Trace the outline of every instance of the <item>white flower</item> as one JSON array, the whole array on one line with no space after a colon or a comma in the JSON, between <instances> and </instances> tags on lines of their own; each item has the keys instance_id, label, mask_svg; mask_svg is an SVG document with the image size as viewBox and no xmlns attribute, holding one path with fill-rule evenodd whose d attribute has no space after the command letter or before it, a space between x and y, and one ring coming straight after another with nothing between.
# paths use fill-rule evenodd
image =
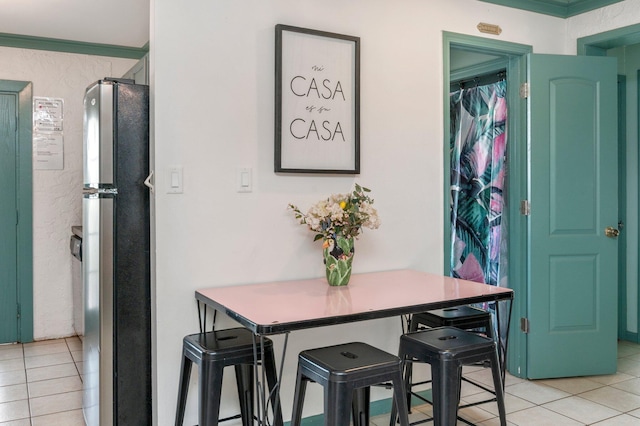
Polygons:
<instances>
[{"instance_id":1,"label":"white flower","mask_svg":"<svg viewBox=\"0 0 640 426\"><path fill-rule=\"evenodd\" d=\"M376 209L372 207L373 201L367 194L370 190L355 184L355 190L350 194L334 194L310 207L305 215L294 205L289 203L289 209L293 211L300 224L305 224L316 233L315 239L330 239L340 235L350 238L355 238L360 234L362 227L377 229L380 225L380 220Z\"/></svg>"}]
</instances>

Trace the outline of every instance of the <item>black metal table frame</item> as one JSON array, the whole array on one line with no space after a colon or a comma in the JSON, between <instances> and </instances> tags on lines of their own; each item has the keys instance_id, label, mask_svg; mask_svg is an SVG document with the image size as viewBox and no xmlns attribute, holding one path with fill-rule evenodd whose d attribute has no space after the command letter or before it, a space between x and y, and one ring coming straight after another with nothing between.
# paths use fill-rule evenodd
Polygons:
<instances>
[{"instance_id":1,"label":"black metal table frame","mask_svg":"<svg viewBox=\"0 0 640 426\"><path fill-rule=\"evenodd\" d=\"M215 301L207 298L196 291L196 300L198 312L200 333L206 332L207 326L207 306L213 307L212 331L215 330L216 313L220 311L254 333L254 371L258 396L258 407L257 412L261 414L258 420L260 425L271 425L268 418L268 403L271 395L265 395L263 385L266 381L265 369L259 369L258 359L264 359L263 340L265 336L283 334L285 338L283 345L282 357L278 374L278 383L272 392L276 392L279 399L279 387L281 383L289 334L292 331L311 328L392 317L402 317L431 310L448 308L479 303L495 303L496 313L498 354L501 367L503 389L505 385L506 369L506 357L513 302L513 292L482 296L470 298L448 300L435 303L378 311L373 311L345 316L320 318L313 321L305 321L285 324L281 323L264 325L255 323L221 305ZM508 303L508 315L504 343L501 338L500 302ZM260 357L258 357L258 348L260 348Z\"/></svg>"}]
</instances>

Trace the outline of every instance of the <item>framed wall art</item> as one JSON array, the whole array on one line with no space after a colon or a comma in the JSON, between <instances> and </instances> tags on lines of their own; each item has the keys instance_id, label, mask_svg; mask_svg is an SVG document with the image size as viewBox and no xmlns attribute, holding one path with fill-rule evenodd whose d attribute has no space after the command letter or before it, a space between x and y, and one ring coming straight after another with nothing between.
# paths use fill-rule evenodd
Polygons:
<instances>
[{"instance_id":1,"label":"framed wall art","mask_svg":"<svg viewBox=\"0 0 640 426\"><path fill-rule=\"evenodd\" d=\"M305 173L360 174L360 79L360 38L356 37L278 24L275 28L276 40L275 75L275 173Z\"/></svg>"}]
</instances>

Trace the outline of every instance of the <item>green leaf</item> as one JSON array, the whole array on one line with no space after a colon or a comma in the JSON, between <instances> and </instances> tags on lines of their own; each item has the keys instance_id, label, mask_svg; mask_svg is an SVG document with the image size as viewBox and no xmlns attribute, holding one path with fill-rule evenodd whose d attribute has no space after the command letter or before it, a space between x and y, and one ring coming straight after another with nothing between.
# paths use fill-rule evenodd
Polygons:
<instances>
[{"instance_id":1,"label":"green leaf","mask_svg":"<svg viewBox=\"0 0 640 426\"><path fill-rule=\"evenodd\" d=\"M337 240L338 247L342 250L344 254L349 255L350 252L353 247L353 240L352 238L346 239L348 238L342 238L338 237Z\"/></svg>"}]
</instances>

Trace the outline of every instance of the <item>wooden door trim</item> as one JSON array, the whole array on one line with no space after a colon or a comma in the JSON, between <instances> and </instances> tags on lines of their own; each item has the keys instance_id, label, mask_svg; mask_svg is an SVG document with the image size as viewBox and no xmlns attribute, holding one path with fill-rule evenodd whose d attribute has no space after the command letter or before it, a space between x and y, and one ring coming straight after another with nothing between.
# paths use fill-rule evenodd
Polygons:
<instances>
[{"instance_id":1,"label":"wooden door trim","mask_svg":"<svg viewBox=\"0 0 640 426\"><path fill-rule=\"evenodd\" d=\"M507 61L507 87L509 111L508 118L509 138L513 143L507 143L511 174L507 188L509 200L507 215L510 229L508 238L509 252L508 272L509 286L515 291L509 336L509 349L507 353L507 367L510 373L519 377L526 377L527 359L526 337L519 327L520 318L526 318L527 302L528 253L527 248L527 218L519 213L520 201L527 198L527 176L528 164L526 143L527 137L526 100L519 96L519 86L526 81L527 54L532 52L532 46L498 40L447 32L443 32L443 127L444 131L443 150L443 254L443 270L445 275L450 274L449 255L451 250L450 235L451 229L449 208L450 144L450 118L449 89L451 81L450 52L451 47L503 56Z\"/></svg>"},{"instance_id":2,"label":"wooden door trim","mask_svg":"<svg viewBox=\"0 0 640 426\"><path fill-rule=\"evenodd\" d=\"M17 202L18 214L17 237L17 266L18 300L20 307L20 316L18 320L18 342L33 342L33 212L33 208L32 137L32 82L0 80L0 91L14 93L18 96L17 157Z\"/></svg>"}]
</instances>

